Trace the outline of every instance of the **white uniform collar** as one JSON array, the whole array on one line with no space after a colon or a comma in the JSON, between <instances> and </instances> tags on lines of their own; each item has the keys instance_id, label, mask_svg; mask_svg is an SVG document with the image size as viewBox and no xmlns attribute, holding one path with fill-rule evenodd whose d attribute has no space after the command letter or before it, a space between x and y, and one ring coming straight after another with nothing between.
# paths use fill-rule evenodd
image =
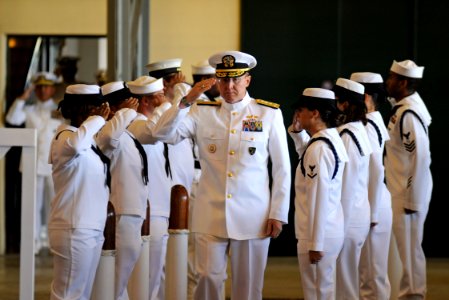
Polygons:
<instances>
[{"instance_id":1,"label":"white uniform collar","mask_svg":"<svg viewBox=\"0 0 449 300\"><path fill-rule=\"evenodd\" d=\"M338 127L337 129L339 133L341 132L345 129L347 129L354 133L356 136L360 145L362 153L365 155L368 155L372 153L372 151L371 144L366 133L366 129L361 121L352 121L354 122L349 122Z\"/></svg>"},{"instance_id":2,"label":"white uniform collar","mask_svg":"<svg viewBox=\"0 0 449 300\"><path fill-rule=\"evenodd\" d=\"M373 121L377 124L384 124L384 122L382 116L379 111L374 111L367 114L367 118ZM382 140L385 141L390 140L389 134L387 128L384 126L378 126L379 129L382 137Z\"/></svg>"},{"instance_id":3,"label":"white uniform collar","mask_svg":"<svg viewBox=\"0 0 449 300\"><path fill-rule=\"evenodd\" d=\"M336 128L329 128L321 130L313 135L312 138L323 137L327 138L331 141L335 148L340 161L344 162L348 161L348 157L347 152Z\"/></svg>"},{"instance_id":4,"label":"white uniform collar","mask_svg":"<svg viewBox=\"0 0 449 300\"><path fill-rule=\"evenodd\" d=\"M420 96L417 92L416 92L411 95L404 98L399 102L396 104L407 104L418 108L418 111L416 111L423 119L424 124L428 127L431 123L432 119L430 114L426 106Z\"/></svg>"},{"instance_id":5,"label":"white uniform collar","mask_svg":"<svg viewBox=\"0 0 449 300\"><path fill-rule=\"evenodd\" d=\"M230 104L232 103L227 103L227 102L223 100L222 103L222 107L229 111L239 111L246 107L249 103L250 103L251 99L248 93L249 92L247 92L243 99L240 101L236 103Z\"/></svg>"},{"instance_id":6,"label":"white uniform collar","mask_svg":"<svg viewBox=\"0 0 449 300\"><path fill-rule=\"evenodd\" d=\"M48 99L47 101L43 102L39 100L36 101L36 105L39 107L44 108L49 108L55 105L55 103L52 98Z\"/></svg>"}]
</instances>

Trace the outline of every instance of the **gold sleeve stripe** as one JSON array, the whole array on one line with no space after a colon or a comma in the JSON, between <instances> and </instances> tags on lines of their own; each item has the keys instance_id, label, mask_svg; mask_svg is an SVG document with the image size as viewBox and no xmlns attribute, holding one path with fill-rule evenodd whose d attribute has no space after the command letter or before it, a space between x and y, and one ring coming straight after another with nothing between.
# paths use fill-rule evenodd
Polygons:
<instances>
[{"instance_id":1,"label":"gold sleeve stripe","mask_svg":"<svg viewBox=\"0 0 449 300\"><path fill-rule=\"evenodd\" d=\"M261 105L270 107L276 109L280 108L280 104L276 103L263 100L259 99L256 99L256 102Z\"/></svg>"},{"instance_id":2,"label":"gold sleeve stripe","mask_svg":"<svg viewBox=\"0 0 449 300\"><path fill-rule=\"evenodd\" d=\"M211 101L197 100L196 103L197 105L202 106L221 106L221 102L219 101Z\"/></svg>"}]
</instances>

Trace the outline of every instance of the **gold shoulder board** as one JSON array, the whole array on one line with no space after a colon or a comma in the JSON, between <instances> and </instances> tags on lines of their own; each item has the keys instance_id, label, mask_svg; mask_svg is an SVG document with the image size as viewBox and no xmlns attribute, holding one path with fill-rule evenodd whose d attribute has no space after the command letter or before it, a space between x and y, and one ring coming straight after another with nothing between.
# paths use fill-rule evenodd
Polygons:
<instances>
[{"instance_id":1,"label":"gold shoulder board","mask_svg":"<svg viewBox=\"0 0 449 300\"><path fill-rule=\"evenodd\" d=\"M211 101L197 100L196 103L197 105L202 106L221 106L221 102L219 101Z\"/></svg>"},{"instance_id":2,"label":"gold shoulder board","mask_svg":"<svg viewBox=\"0 0 449 300\"><path fill-rule=\"evenodd\" d=\"M259 99L256 99L256 102L261 105L270 107L276 109L278 109L280 106L280 104L276 103L263 100Z\"/></svg>"}]
</instances>

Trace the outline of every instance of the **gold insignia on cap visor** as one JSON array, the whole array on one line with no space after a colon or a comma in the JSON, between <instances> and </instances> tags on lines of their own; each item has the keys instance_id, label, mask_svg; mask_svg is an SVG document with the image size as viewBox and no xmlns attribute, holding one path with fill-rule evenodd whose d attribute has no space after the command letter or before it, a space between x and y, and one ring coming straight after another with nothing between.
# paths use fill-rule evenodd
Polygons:
<instances>
[{"instance_id":1,"label":"gold insignia on cap visor","mask_svg":"<svg viewBox=\"0 0 449 300\"><path fill-rule=\"evenodd\" d=\"M245 68L243 69L217 69L216 72L216 77L220 78L229 77L239 77L243 75L246 72L250 70L250 68Z\"/></svg>"},{"instance_id":2,"label":"gold insignia on cap visor","mask_svg":"<svg viewBox=\"0 0 449 300\"><path fill-rule=\"evenodd\" d=\"M227 68L232 68L234 65L235 61L235 57L231 55L227 55L223 57L222 60L223 65Z\"/></svg>"},{"instance_id":3,"label":"gold insignia on cap visor","mask_svg":"<svg viewBox=\"0 0 449 300\"><path fill-rule=\"evenodd\" d=\"M224 55L222 59L222 66L224 69L219 68L219 66L217 66L216 73L216 77L220 78L229 77L239 77L243 75L246 72L250 70L250 68L238 68L236 65L236 68L232 68L235 66L235 57L231 55Z\"/></svg>"}]
</instances>

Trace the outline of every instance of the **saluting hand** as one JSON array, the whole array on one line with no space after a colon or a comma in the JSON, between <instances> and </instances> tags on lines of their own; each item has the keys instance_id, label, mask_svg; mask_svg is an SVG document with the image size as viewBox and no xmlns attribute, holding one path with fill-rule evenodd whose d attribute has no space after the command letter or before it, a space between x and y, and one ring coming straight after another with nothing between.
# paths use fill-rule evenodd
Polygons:
<instances>
[{"instance_id":1,"label":"saluting hand","mask_svg":"<svg viewBox=\"0 0 449 300\"><path fill-rule=\"evenodd\" d=\"M103 117L107 121L110 113L110 109L109 104L108 102L103 102L99 107L95 107L91 109L90 114L90 116L97 115Z\"/></svg>"},{"instance_id":2,"label":"saluting hand","mask_svg":"<svg viewBox=\"0 0 449 300\"><path fill-rule=\"evenodd\" d=\"M137 98L131 97L130 97L119 105L119 109L126 108L128 108L133 109L137 111L139 104L139 100Z\"/></svg>"},{"instance_id":3,"label":"saluting hand","mask_svg":"<svg viewBox=\"0 0 449 300\"><path fill-rule=\"evenodd\" d=\"M105 102L101 104L101 105L98 109L98 115L102 117L106 120L108 120L108 119L110 112L109 102Z\"/></svg>"},{"instance_id":4,"label":"saluting hand","mask_svg":"<svg viewBox=\"0 0 449 300\"><path fill-rule=\"evenodd\" d=\"M185 97L188 102L191 103L195 101L201 94L209 90L216 82L216 78L209 78L207 79L206 79L196 83Z\"/></svg>"},{"instance_id":5,"label":"saluting hand","mask_svg":"<svg viewBox=\"0 0 449 300\"><path fill-rule=\"evenodd\" d=\"M294 117L293 115L292 130L295 132L299 132L303 130L303 129L299 120L298 113L295 112Z\"/></svg>"}]
</instances>

